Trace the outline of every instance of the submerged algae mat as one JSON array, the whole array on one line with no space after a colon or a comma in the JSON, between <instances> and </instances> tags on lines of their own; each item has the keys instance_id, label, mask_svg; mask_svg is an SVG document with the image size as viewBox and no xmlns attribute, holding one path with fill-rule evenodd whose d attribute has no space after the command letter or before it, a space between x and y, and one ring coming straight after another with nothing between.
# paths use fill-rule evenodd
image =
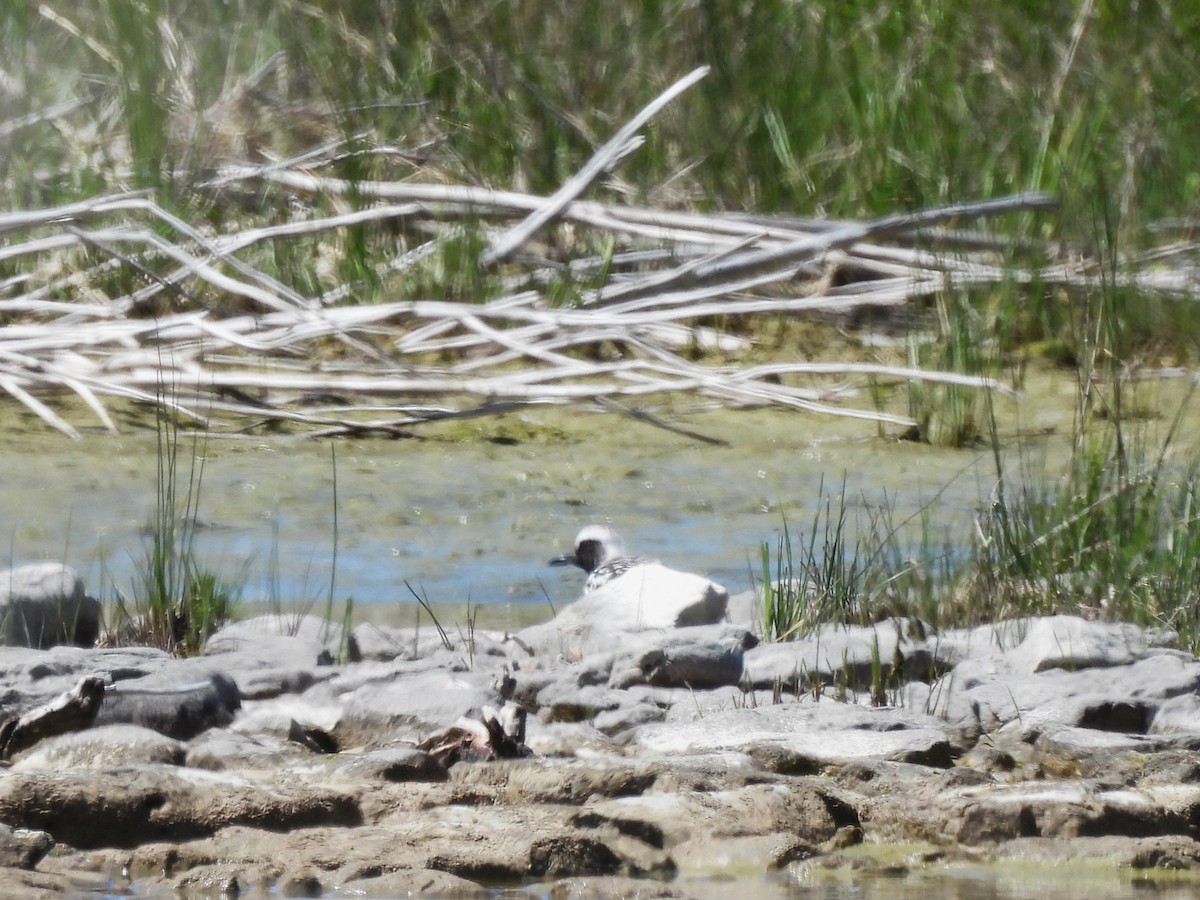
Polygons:
<instances>
[{"instance_id":1,"label":"submerged algae mat","mask_svg":"<svg viewBox=\"0 0 1200 900\"><path fill-rule=\"evenodd\" d=\"M181 437L177 445L177 491L181 508L190 481L200 472L195 550L202 564L223 574L247 605L275 602L292 609L355 601L355 619L410 621L415 592L437 607L484 606L490 612L480 620L495 628L506 624L498 609L510 608L514 626L579 596L581 573L546 567L546 560L567 550L580 526L605 520L622 532L632 552L710 575L734 592L748 588L759 576L760 541L768 541L773 553L785 522L797 543L844 490L851 529L869 527L869 510L887 506L896 525L924 507L948 539L970 534L972 518L996 483L991 449L946 450L905 442L869 423L771 411L712 412L687 416L686 427L725 442L717 446L620 416L549 411L432 429L413 439L316 442L285 438L226 439ZM34 425L26 432L10 427L0 445L0 511L8 564L61 558L81 571L90 592L102 598L139 594L137 579L149 552L159 464L157 435L140 429L117 437L95 434L73 443ZM1062 402L1049 404L1044 389L1030 405L1020 453L1061 458L1070 422L1068 386L1056 389Z\"/></svg>"}]
</instances>

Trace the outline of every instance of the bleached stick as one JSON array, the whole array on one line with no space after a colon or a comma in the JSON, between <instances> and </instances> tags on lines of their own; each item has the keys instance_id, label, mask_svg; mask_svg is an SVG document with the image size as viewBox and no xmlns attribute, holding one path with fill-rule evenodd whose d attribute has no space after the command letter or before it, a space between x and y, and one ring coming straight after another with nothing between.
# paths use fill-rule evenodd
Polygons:
<instances>
[{"instance_id":1,"label":"bleached stick","mask_svg":"<svg viewBox=\"0 0 1200 900\"><path fill-rule=\"evenodd\" d=\"M588 160L586 164L538 209L493 242L489 250L481 255L480 264L487 267L505 259L535 233L556 217L620 156L627 152L626 148L643 126L677 96L706 76L709 71L709 66L701 66L682 78L652 101L628 122Z\"/></svg>"}]
</instances>

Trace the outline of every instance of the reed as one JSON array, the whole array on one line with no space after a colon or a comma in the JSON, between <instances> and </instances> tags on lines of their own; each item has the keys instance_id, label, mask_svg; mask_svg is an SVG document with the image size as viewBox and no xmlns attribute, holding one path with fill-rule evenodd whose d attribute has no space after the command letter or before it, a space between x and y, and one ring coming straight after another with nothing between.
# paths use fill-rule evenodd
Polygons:
<instances>
[{"instance_id":1,"label":"reed","mask_svg":"<svg viewBox=\"0 0 1200 900\"><path fill-rule=\"evenodd\" d=\"M181 435L177 419L170 415L165 404L158 405L155 506L148 527L148 546L129 595L118 590L109 624L110 638L120 643L130 642L157 647L181 655L199 654L207 637L236 614L239 587L205 564L194 543L200 526L200 504L204 465L204 435L195 431L189 439Z\"/></svg>"}]
</instances>

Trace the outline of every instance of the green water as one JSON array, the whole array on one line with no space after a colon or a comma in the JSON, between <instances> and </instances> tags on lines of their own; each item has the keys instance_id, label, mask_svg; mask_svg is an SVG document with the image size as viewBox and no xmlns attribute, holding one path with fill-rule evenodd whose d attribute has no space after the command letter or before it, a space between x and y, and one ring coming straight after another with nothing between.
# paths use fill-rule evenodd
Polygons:
<instances>
[{"instance_id":1,"label":"green water","mask_svg":"<svg viewBox=\"0 0 1200 900\"><path fill-rule=\"evenodd\" d=\"M546 567L547 559L567 550L581 525L604 520L622 532L631 552L709 575L733 592L748 589L757 573L760 541L776 542L785 518L794 536L806 533L819 506L845 489L852 529L867 526L867 510L887 505L896 524L923 507L951 543L970 539L974 514L995 486L991 449L947 450L906 442L868 422L770 411L707 412L676 419L687 428L724 443L713 444L613 414L539 413L429 430L422 439L316 442L282 438L212 438L195 447L184 437L177 450L182 495L193 457L203 461L196 548L203 564L239 585L245 604L317 605L352 598L362 614L379 621L414 600L409 586L436 605L479 604L523 618L577 598L583 582L579 571ZM130 591L149 546L148 527L155 507L157 439L143 428L115 437L96 433L74 443L29 422L0 438L0 513L4 562L63 559L83 573L90 592L103 598ZM1065 456L1075 387L1064 382L1030 387L1021 400L1000 402L1007 456L1053 469ZM1166 413L1147 422L1148 435L1166 430L1175 398L1157 402ZM1186 428L1177 440L1183 452L1197 443Z\"/></svg>"}]
</instances>

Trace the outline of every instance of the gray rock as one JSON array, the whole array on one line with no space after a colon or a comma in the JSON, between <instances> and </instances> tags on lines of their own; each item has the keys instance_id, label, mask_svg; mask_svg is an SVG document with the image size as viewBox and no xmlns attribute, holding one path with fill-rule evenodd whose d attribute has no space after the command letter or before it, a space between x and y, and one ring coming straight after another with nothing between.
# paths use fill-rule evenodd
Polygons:
<instances>
[{"instance_id":1,"label":"gray rock","mask_svg":"<svg viewBox=\"0 0 1200 900\"><path fill-rule=\"evenodd\" d=\"M1006 654L1006 662L1013 671L1041 672L1053 668L1077 670L1128 665L1144 658L1154 648L1177 646L1178 638L1175 633L1161 630L1146 630L1130 624L1091 621L1076 617L1059 615L1031 620L1021 643Z\"/></svg>"},{"instance_id":2,"label":"gray rock","mask_svg":"<svg viewBox=\"0 0 1200 900\"><path fill-rule=\"evenodd\" d=\"M268 738L279 741L286 741L292 733L295 724L303 728L316 728L331 734L337 732L343 717L343 704L328 692L327 686L320 685L301 695L286 695L269 700L245 703L231 726L231 730L258 740Z\"/></svg>"},{"instance_id":3,"label":"gray rock","mask_svg":"<svg viewBox=\"0 0 1200 900\"><path fill-rule=\"evenodd\" d=\"M1035 750L1040 753L1053 755L1078 762L1099 756L1108 757L1115 753L1132 753L1147 754L1156 752L1170 746L1169 740L1147 738L1141 735L1078 727L1062 726L1039 731L1032 742ZM1027 741L1032 735L1022 735Z\"/></svg>"},{"instance_id":4,"label":"gray rock","mask_svg":"<svg viewBox=\"0 0 1200 900\"><path fill-rule=\"evenodd\" d=\"M123 679L143 677L178 663L162 651L145 648L124 648L88 649L60 646L42 651L24 648L0 647L0 718L45 703L70 690L84 677L97 675L109 682Z\"/></svg>"},{"instance_id":5,"label":"gray rock","mask_svg":"<svg viewBox=\"0 0 1200 900\"><path fill-rule=\"evenodd\" d=\"M146 765L99 770L40 772L12 771L0 780L0 820L15 826L47 831L57 840L81 849L100 847L129 847L156 840L178 840L212 833L231 824L252 823L261 828L279 830L324 824L357 825L362 821L358 803L348 793L286 779L267 787L252 784L243 778L170 766Z\"/></svg>"},{"instance_id":6,"label":"gray rock","mask_svg":"<svg viewBox=\"0 0 1200 900\"><path fill-rule=\"evenodd\" d=\"M62 898L77 897L84 891L100 894L106 889L107 878L97 877L92 884L80 884L79 878L61 874L10 868L0 870L0 881L6 894L11 897L18 897L22 900L62 900Z\"/></svg>"},{"instance_id":7,"label":"gray rock","mask_svg":"<svg viewBox=\"0 0 1200 900\"><path fill-rule=\"evenodd\" d=\"M12 767L17 770L60 770L69 768L92 769L147 763L181 765L185 757L185 745L179 741L168 738L157 732L137 725L118 724L91 728L84 731L61 735L44 741L19 756Z\"/></svg>"},{"instance_id":8,"label":"gray rock","mask_svg":"<svg viewBox=\"0 0 1200 900\"><path fill-rule=\"evenodd\" d=\"M537 702L541 716L545 722L577 722L592 721L599 714L620 709L634 701L626 691L600 686L577 687L571 679L551 683L537 695Z\"/></svg>"},{"instance_id":9,"label":"gray rock","mask_svg":"<svg viewBox=\"0 0 1200 900\"><path fill-rule=\"evenodd\" d=\"M70 568L60 563L43 562L0 571L0 641L6 645L43 649L62 644L72 644L83 647L91 647L99 637L100 607L98 601L85 595L82 579Z\"/></svg>"},{"instance_id":10,"label":"gray rock","mask_svg":"<svg viewBox=\"0 0 1200 900\"><path fill-rule=\"evenodd\" d=\"M1146 733L1157 735L1200 735L1200 695L1193 693L1182 693L1167 698L1158 704Z\"/></svg>"},{"instance_id":11,"label":"gray rock","mask_svg":"<svg viewBox=\"0 0 1200 900\"><path fill-rule=\"evenodd\" d=\"M816 844L828 839L844 824L860 824L842 820L840 804L830 802L829 795L808 784L787 785L753 785L731 790L721 790L698 794L658 794L600 800L587 803L572 819L579 828L594 828L608 824L653 846L670 850L701 837L724 838L787 832L797 839Z\"/></svg>"},{"instance_id":12,"label":"gray rock","mask_svg":"<svg viewBox=\"0 0 1200 900\"><path fill-rule=\"evenodd\" d=\"M600 731L591 723L582 721L570 722L544 722L532 717L527 724L526 744L536 757L619 756L621 745Z\"/></svg>"},{"instance_id":13,"label":"gray rock","mask_svg":"<svg viewBox=\"0 0 1200 900\"><path fill-rule=\"evenodd\" d=\"M428 624L421 628L411 627L400 627L362 623L354 628L352 632L363 660L390 661L398 659L408 661L428 657L446 645L432 624ZM453 646L458 647L457 635L446 635Z\"/></svg>"},{"instance_id":14,"label":"gray rock","mask_svg":"<svg viewBox=\"0 0 1200 900\"><path fill-rule=\"evenodd\" d=\"M757 589L752 589L732 595L728 600L726 612L726 620L736 626L751 630L760 635L762 634L762 600L761 591Z\"/></svg>"},{"instance_id":15,"label":"gray rock","mask_svg":"<svg viewBox=\"0 0 1200 900\"><path fill-rule=\"evenodd\" d=\"M1111 866L1113 870L1133 870L1162 869L1174 871L1200 870L1200 844L1190 837L1174 836L1135 838L1107 836L1062 838L1034 837L1015 838L997 846L991 855L994 860L1059 866L1085 860L1102 862Z\"/></svg>"},{"instance_id":16,"label":"gray rock","mask_svg":"<svg viewBox=\"0 0 1200 900\"><path fill-rule=\"evenodd\" d=\"M444 636L432 625L401 627L363 623L353 628L352 635L361 659L388 662L393 660L414 661L445 653L467 661L468 668L474 658L488 656L506 657L510 652L504 643L504 635L480 630L455 628L446 630Z\"/></svg>"},{"instance_id":17,"label":"gray rock","mask_svg":"<svg viewBox=\"0 0 1200 900\"><path fill-rule=\"evenodd\" d=\"M1200 787L1185 790L1112 788L1073 782L970 786L958 789L942 788L934 798L925 794L924 815L928 824L937 824L948 839L970 845L1030 837L1066 838L1105 835L1144 837L1156 835L1191 835L1190 810L1200 797Z\"/></svg>"},{"instance_id":18,"label":"gray rock","mask_svg":"<svg viewBox=\"0 0 1200 900\"><path fill-rule=\"evenodd\" d=\"M46 832L21 829L16 829L0 822L0 868L33 869L54 845L53 839Z\"/></svg>"},{"instance_id":19,"label":"gray rock","mask_svg":"<svg viewBox=\"0 0 1200 900\"><path fill-rule=\"evenodd\" d=\"M483 900L494 895L492 891L476 883L449 873L427 869L404 869L397 871L387 872L374 877L355 878L342 882L334 896L390 898L403 897L437 897L449 900Z\"/></svg>"},{"instance_id":20,"label":"gray rock","mask_svg":"<svg viewBox=\"0 0 1200 900\"><path fill-rule=\"evenodd\" d=\"M867 759L896 760L943 767L951 765L953 750L942 723L932 717L893 708L871 708L825 701L820 703L795 702L752 708L733 709L699 714L683 704L673 707L665 724L644 726L636 731L635 742L638 747L661 755L731 750L751 751L760 748L773 748L821 764Z\"/></svg>"},{"instance_id":21,"label":"gray rock","mask_svg":"<svg viewBox=\"0 0 1200 900\"><path fill-rule=\"evenodd\" d=\"M402 677L388 676L385 669L374 673L370 679L354 682L331 682L327 687L331 691L357 684L352 689L336 696L343 709L338 732L352 733L362 740L397 733L420 740L432 731L452 725L460 718L479 710L485 705L502 705L495 676L485 672L458 672L435 669ZM350 737L344 743L355 742Z\"/></svg>"},{"instance_id":22,"label":"gray rock","mask_svg":"<svg viewBox=\"0 0 1200 900\"><path fill-rule=\"evenodd\" d=\"M273 885L278 881L280 873L277 867L248 866L243 864L218 862L190 867L187 872L178 878L162 878L157 880L164 893L168 891L179 896L210 898L263 897L272 896L266 886Z\"/></svg>"},{"instance_id":23,"label":"gray rock","mask_svg":"<svg viewBox=\"0 0 1200 900\"><path fill-rule=\"evenodd\" d=\"M596 714L593 724L598 731L606 735L613 736L622 735L642 725L665 721L668 711L654 702L638 702Z\"/></svg>"},{"instance_id":24,"label":"gray rock","mask_svg":"<svg viewBox=\"0 0 1200 900\"><path fill-rule=\"evenodd\" d=\"M969 660L981 671L1031 674L1057 668L1073 670L1128 665L1152 653L1176 648L1179 636L1167 629L1143 629L1124 623L1101 622L1060 615L1037 618L1021 618L965 629L948 630L928 637L927 643L939 669L947 670Z\"/></svg>"},{"instance_id":25,"label":"gray rock","mask_svg":"<svg viewBox=\"0 0 1200 900\"><path fill-rule=\"evenodd\" d=\"M535 758L516 761L506 760L484 765L455 766L450 771L451 782L458 787L485 788L494 802L519 803L581 804L591 799L642 794L661 782L666 775L666 767L660 762L617 759L547 759Z\"/></svg>"},{"instance_id":26,"label":"gray rock","mask_svg":"<svg viewBox=\"0 0 1200 900\"><path fill-rule=\"evenodd\" d=\"M186 766L214 771L271 771L311 760L313 752L296 743L287 741L285 737L268 734L247 735L231 729L211 729L192 741L186 751Z\"/></svg>"},{"instance_id":27,"label":"gray rock","mask_svg":"<svg viewBox=\"0 0 1200 900\"><path fill-rule=\"evenodd\" d=\"M683 687L697 690L738 684L743 675L743 658L746 651L757 644L757 639L748 631L721 626L675 629L649 638L639 635L630 648L617 654L611 669L610 684L623 689L641 683L658 687Z\"/></svg>"},{"instance_id":28,"label":"gray rock","mask_svg":"<svg viewBox=\"0 0 1200 900\"><path fill-rule=\"evenodd\" d=\"M735 877L749 873L760 873L778 870L789 864L817 855L816 846L798 838L789 830L772 833L734 836L722 835L716 837L706 836L687 840L672 849L672 857L682 876Z\"/></svg>"},{"instance_id":29,"label":"gray rock","mask_svg":"<svg viewBox=\"0 0 1200 900\"><path fill-rule=\"evenodd\" d=\"M395 747L376 750L345 759L339 759L330 772L332 778L347 781L377 781L400 782L423 781L445 781L448 777L448 771L444 765L424 751L409 747Z\"/></svg>"},{"instance_id":30,"label":"gray rock","mask_svg":"<svg viewBox=\"0 0 1200 900\"><path fill-rule=\"evenodd\" d=\"M875 845L926 841L979 861L1022 848L1049 859L1069 844L1085 856L1099 851L1093 835L1106 835L1113 856L1137 867L1190 867L1200 790L1199 661L1168 646L1170 635L1061 619L1025 621L920 637L896 625L822 631L820 644L738 650L746 630L724 625L622 632L619 643L573 664L507 647L490 635L454 647L428 646L413 658L319 666L288 657L300 644L243 644L240 650L185 660L146 650L0 649L0 709L43 702L95 673L114 685L113 695L199 683L224 674L244 700L229 727L208 729L189 742L185 767L146 760L179 760L180 744L134 728L107 728L46 740L0 777L0 821L49 833L59 846L38 865L47 873L130 870L136 891L221 891L303 895L416 884L473 892L478 882L541 879L545 891L642 891L713 895L715 876L724 890L744 890L744 878L803 865L854 865L854 854L833 849L841 828ZM399 740L423 737L504 696L519 696L530 716L526 741L543 757L455 766L443 781L427 781L426 757ZM878 633L897 636L904 661L897 677L927 678L926 659L941 678L887 687L904 707L876 708L815 697L810 684L775 695L775 678L800 656L862 666ZM296 727L330 732L340 753L316 752L286 738ZM744 690L733 663L754 657L772 688ZM2 878L38 895L27 870L5 869ZM876 656L891 665L885 637Z\"/></svg>"},{"instance_id":31,"label":"gray rock","mask_svg":"<svg viewBox=\"0 0 1200 900\"><path fill-rule=\"evenodd\" d=\"M275 832L263 829L227 828L207 838L181 843L151 845L136 850L127 864L132 871L154 871L154 866L177 869L182 865L202 865L218 859L245 866L272 862L284 872L302 872L309 866L328 871L334 860L338 864L336 883L402 870L439 870L470 881L509 881L559 877L567 870L579 875L607 872L629 875L649 870L666 870L670 863L662 852L641 842L618 834L574 827L568 822L574 810L554 805L476 805L442 800L417 807L404 802L389 815L381 809L369 828L316 826ZM393 787L407 798L424 789L439 791L436 796L446 798L447 785L407 784ZM468 796L465 785L453 785L459 798ZM452 769L492 769L490 764ZM383 785L374 790L385 791L391 786Z\"/></svg>"},{"instance_id":32,"label":"gray rock","mask_svg":"<svg viewBox=\"0 0 1200 900\"><path fill-rule=\"evenodd\" d=\"M804 692L816 681L829 685L840 682L852 690L869 690L877 667L884 679L892 679L897 648L903 657L901 673L905 679L931 680L937 673L935 660L925 637L927 627L913 620L888 620L868 627L823 626L812 635L800 640L760 645L746 651L744 682L756 689L769 690L778 685Z\"/></svg>"},{"instance_id":33,"label":"gray rock","mask_svg":"<svg viewBox=\"0 0 1200 900\"><path fill-rule=\"evenodd\" d=\"M362 658L353 634L345 634L341 625L313 615L292 615L272 614L226 624L205 642L204 653L210 655L251 650L257 657L277 659L280 666L310 665L331 665L338 660L357 661Z\"/></svg>"},{"instance_id":34,"label":"gray rock","mask_svg":"<svg viewBox=\"0 0 1200 900\"><path fill-rule=\"evenodd\" d=\"M928 707L955 725L974 721L984 730L993 730L1013 720L1020 720L1025 727L1038 728L1044 725L1067 725L1143 732L1149 729L1161 705L1172 698L1194 694L1200 689L1200 661L1172 650L1157 650L1127 664L1070 671L1055 667L1038 672L1014 672L1008 665L991 660L965 660L928 689L915 684L904 691L906 705Z\"/></svg>"},{"instance_id":35,"label":"gray rock","mask_svg":"<svg viewBox=\"0 0 1200 900\"><path fill-rule=\"evenodd\" d=\"M642 879L623 876L567 877L547 884L533 885L529 888L534 896L545 897L549 900L672 900L676 898L690 898L695 896L683 888L655 879Z\"/></svg>"}]
</instances>

